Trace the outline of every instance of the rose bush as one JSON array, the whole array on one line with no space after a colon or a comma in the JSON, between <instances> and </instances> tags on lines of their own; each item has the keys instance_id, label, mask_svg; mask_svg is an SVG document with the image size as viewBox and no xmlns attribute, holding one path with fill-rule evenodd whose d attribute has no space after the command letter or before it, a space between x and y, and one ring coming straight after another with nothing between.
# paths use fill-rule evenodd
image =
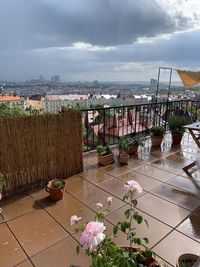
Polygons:
<instances>
[{"instance_id":1,"label":"rose bush","mask_svg":"<svg viewBox=\"0 0 200 267\"><path fill-rule=\"evenodd\" d=\"M113 234L109 235L105 233L106 229L104 222L105 215L108 214L110 206L112 205L113 197L107 197L107 206L104 210L102 203L97 203L97 214L92 222L84 223L80 223L81 218L74 214L71 218L71 225L76 225L75 232L81 232L80 243L76 249L78 254L81 247L85 249L86 255L92 257L92 262L90 267L118 267L125 266L129 267L144 266L160 266L152 257L154 253L150 249L144 248L142 249L138 246L149 242L148 238L145 237L141 238L137 236L134 222L138 224L145 222L148 227L148 222L142 217L136 209L137 201L134 197L135 192L142 194L142 187L134 180L130 180L124 184L125 193L123 200L127 202L129 207L124 213L123 219L113 226ZM130 244L129 248L118 247L112 238L117 236L118 231L125 233L126 237ZM135 245L137 245L137 249L133 249Z\"/></svg>"}]
</instances>

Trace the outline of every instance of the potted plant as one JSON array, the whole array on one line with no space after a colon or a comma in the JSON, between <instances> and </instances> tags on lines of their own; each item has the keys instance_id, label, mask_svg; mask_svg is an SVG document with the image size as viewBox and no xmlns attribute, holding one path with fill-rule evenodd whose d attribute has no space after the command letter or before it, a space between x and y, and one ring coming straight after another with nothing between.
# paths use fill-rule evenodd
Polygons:
<instances>
[{"instance_id":1,"label":"potted plant","mask_svg":"<svg viewBox=\"0 0 200 267\"><path fill-rule=\"evenodd\" d=\"M145 220L137 209L137 201L134 197L135 192L139 194L142 193L142 189L137 181L132 180L125 182L124 188L126 192L122 200L126 202L128 207L125 211L122 219L114 225L112 234L106 234L106 227L104 223L105 216L110 212L110 208L112 204L112 197L107 197L107 206L105 209L101 203L96 203L97 212L96 216L91 222L81 223L82 218L75 215L71 216L70 221L71 225L76 225L75 230L76 233L81 232L80 241L76 249L77 255L81 248L85 249L85 255L91 257L91 267L108 266L106 267L123 266L133 266L137 267L144 266L162 266L155 260L153 251L147 248L142 248L139 246L149 242L148 238L144 237L140 238L137 234L135 230L134 224L140 224L144 223L148 226L147 220ZM117 246L114 240L120 230L125 234L126 238L129 242L129 247ZM134 248L136 244L137 248Z\"/></svg>"},{"instance_id":2,"label":"potted plant","mask_svg":"<svg viewBox=\"0 0 200 267\"><path fill-rule=\"evenodd\" d=\"M146 139L142 137L138 137L136 136L134 137L128 138L127 143L128 141L128 148L127 152L129 155L132 154L136 153L138 149L138 146L143 144L143 141Z\"/></svg>"},{"instance_id":3,"label":"potted plant","mask_svg":"<svg viewBox=\"0 0 200 267\"><path fill-rule=\"evenodd\" d=\"M100 145L96 147L96 148L98 155L98 163L101 165L107 165L114 162L114 154L111 149L110 146L104 146Z\"/></svg>"},{"instance_id":4,"label":"potted plant","mask_svg":"<svg viewBox=\"0 0 200 267\"><path fill-rule=\"evenodd\" d=\"M188 121L188 119L184 116L172 116L170 117L169 118L168 123L170 131L171 131L173 144L178 145L181 143L183 134L184 134L185 130L183 127L183 126L187 125Z\"/></svg>"},{"instance_id":5,"label":"potted plant","mask_svg":"<svg viewBox=\"0 0 200 267\"><path fill-rule=\"evenodd\" d=\"M129 156L128 151L129 146L128 143L128 139L125 137L123 137L119 139L118 143L119 151L119 155L118 159L120 164L123 165L129 164L128 163Z\"/></svg>"},{"instance_id":6,"label":"potted plant","mask_svg":"<svg viewBox=\"0 0 200 267\"><path fill-rule=\"evenodd\" d=\"M58 179L54 179L49 181L46 187L46 191L49 193L49 197L53 200L57 200L55 201L62 199L63 197L64 190L65 186L65 181Z\"/></svg>"},{"instance_id":7,"label":"potted plant","mask_svg":"<svg viewBox=\"0 0 200 267\"><path fill-rule=\"evenodd\" d=\"M165 132L164 128L159 126L154 126L150 128L151 140L153 146L159 147L161 145Z\"/></svg>"},{"instance_id":8,"label":"potted plant","mask_svg":"<svg viewBox=\"0 0 200 267\"><path fill-rule=\"evenodd\" d=\"M179 256L177 261L176 263L176 267L190 267L194 266L195 262L197 262L197 260L200 260L200 257L194 254L188 253L184 254L183 254Z\"/></svg>"}]
</instances>

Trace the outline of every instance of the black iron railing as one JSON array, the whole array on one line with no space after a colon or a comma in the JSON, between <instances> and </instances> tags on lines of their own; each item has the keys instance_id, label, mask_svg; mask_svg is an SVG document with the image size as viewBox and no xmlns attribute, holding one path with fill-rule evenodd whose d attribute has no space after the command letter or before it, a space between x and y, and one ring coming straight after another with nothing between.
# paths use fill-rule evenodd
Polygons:
<instances>
[{"instance_id":1,"label":"black iron railing","mask_svg":"<svg viewBox=\"0 0 200 267\"><path fill-rule=\"evenodd\" d=\"M101 144L105 145L108 144L112 145L117 143L119 138L123 136L145 135L149 134L149 129L153 126L161 126L168 130L168 118L175 115L182 116L182 115L187 116L189 121L192 122L197 120L199 115L200 105L200 101L192 101L183 100L179 101L175 101L145 104L122 106L101 108L82 110L83 137L83 141L84 151L93 150L97 145Z\"/></svg>"}]
</instances>

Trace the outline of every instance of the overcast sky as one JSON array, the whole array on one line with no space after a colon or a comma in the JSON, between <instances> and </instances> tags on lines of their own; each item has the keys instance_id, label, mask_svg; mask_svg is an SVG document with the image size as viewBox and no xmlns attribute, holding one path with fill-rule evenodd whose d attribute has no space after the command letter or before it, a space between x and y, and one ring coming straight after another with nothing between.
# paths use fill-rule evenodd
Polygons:
<instances>
[{"instance_id":1,"label":"overcast sky","mask_svg":"<svg viewBox=\"0 0 200 267\"><path fill-rule=\"evenodd\" d=\"M59 74L63 81L91 80L108 81L147 81L151 78L156 78L159 65L160 66L191 70L200 70L200 0L0 0L0 79L9 80L27 80L43 75L48 80L52 74ZM167 74L163 73L163 80ZM178 79L174 75L174 80Z\"/></svg>"}]
</instances>

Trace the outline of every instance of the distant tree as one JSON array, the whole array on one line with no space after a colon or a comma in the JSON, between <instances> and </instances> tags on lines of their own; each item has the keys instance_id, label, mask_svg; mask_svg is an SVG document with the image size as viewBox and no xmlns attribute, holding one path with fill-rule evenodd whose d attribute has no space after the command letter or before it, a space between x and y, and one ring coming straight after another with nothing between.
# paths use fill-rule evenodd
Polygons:
<instances>
[{"instance_id":1,"label":"distant tree","mask_svg":"<svg viewBox=\"0 0 200 267\"><path fill-rule=\"evenodd\" d=\"M0 117L13 117L26 116L26 114L22 109L18 108L10 108L5 104L1 103L3 104L0 104Z\"/></svg>"}]
</instances>

